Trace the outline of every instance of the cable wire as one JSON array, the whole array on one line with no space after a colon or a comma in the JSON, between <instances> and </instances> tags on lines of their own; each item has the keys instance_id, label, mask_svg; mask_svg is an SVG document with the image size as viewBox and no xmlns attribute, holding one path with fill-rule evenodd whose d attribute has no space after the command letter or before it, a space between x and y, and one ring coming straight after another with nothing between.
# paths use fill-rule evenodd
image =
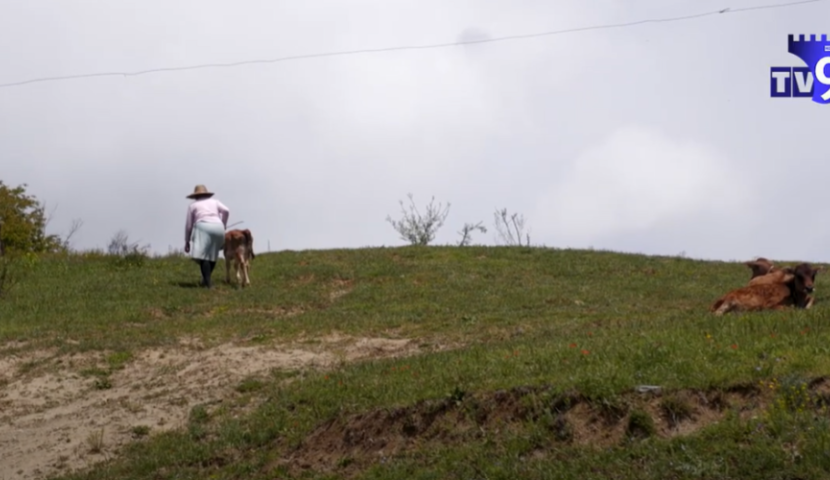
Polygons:
<instances>
[{"instance_id":1,"label":"cable wire","mask_svg":"<svg viewBox=\"0 0 830 480\"><path fill-rule=\"evenodd\" d=\"M109 76L137 76L153 73L190 70L208 68L218 68L235 67L244 65L274 63L294 60L359 54L409 50L433 49L464 45L532 38L572 33L591 30L629 27L649 23L658 23L684 21L710 16L766 9L785 8L805 4L823 2L828 0L802 0L793 2L738 8L728 8L696 14L682 16L643 20L630 22L583 27L527 34L523 34L474 40L422 45L392 47L318 53L281 57L270 59L251 60L228 63L215 63L176 67L158 68L129 72L108 72L36 78L12 83L0 84L0 88L6 88L42 82Z\"/></svg>"}]
</instances>

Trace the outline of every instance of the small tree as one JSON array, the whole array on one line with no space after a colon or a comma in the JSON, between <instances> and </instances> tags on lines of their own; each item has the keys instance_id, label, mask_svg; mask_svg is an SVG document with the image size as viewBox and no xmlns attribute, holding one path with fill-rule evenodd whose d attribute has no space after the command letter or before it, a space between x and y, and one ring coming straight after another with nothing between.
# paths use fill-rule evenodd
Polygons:
<instances>
[{"instance_id":1,"label":"small tree","mask_svg":"<svg viewBox=\"0 0 830 480\"><path fill-rule=\"evenodd\" d=\"M141 246L138 242L130 243L127 232L123 230L119 230L111 239L107 248L108 254L114 257L116 265L123 266L142 266L149 256L150 245L148 244Z\"/></svg>"},{"instance_id":2,"label":"small tree","mask_svg":"<svg viewBox=\"0 0 830 480\"><path fill-rule=\"evenodd\" d=\"M482 225L482 221L477 224L466 223L462 229L459 233L462 237L459 243L459 246L468 246L472 240L471 233L477 230L483 233L487 233L487 229Z\"/></svg>"},{"instance_id":3,"label":"small tree","mask_svg":"<svg viewBox=\"0 0 830 480\"><path fill-rule=\"evenodd\" d=\"M12 188L0 181L0 298L5 297L9 290L20 282L25 273L36 263L36 254L63 251L65 246L58 235L46 235L45 230L48 223L45 213L45 206L33 196L26 193L26 184Z\"/></svg>"},{"instance_id":4,"label":"small tree","mask_svg":"<svg viewBox=\"0 0 830 480\"><path fill-rule=\"evenodd\" d=\"M48 220L45 215L45 206L33 196L26 193L26 184L11 188L0 181L0 220L3 224L0 241L6 254L17 252L43 253L59 251L63 250L63 243L58 235L46 235L45 230Z\"/></svg>"},{"instance_id":5,"label":"small tree","mask_svg":"<svg viewBox=\"0 0 830 480\"><path fill-rule=\"evenodd\" d=\"M128 235L126 231L122 229L118 231L112 236L108 245L107 250L108 254L113 255L120 255L125 254L129 252L129 248Z\"/></svg>"},{"instance_id":6,"label":"small tree","mask_svg":"<svg viewBox=\"0 0 830 480\"><path fill-rule=\"evenodd\" d=\"M65 252L69 252L71 248L71 239L83 225L83 221L80 219L73 219L73 220L66 235L63 239L56 235L54 236L58 239L59 249ZM55 212L57 209L57 205L45 220L44 228L48 226L51 222Z\"/></svg>"},{"instance_id":7,"label":"small tree","mask_svg":"<svg viewBox=\"0 0 830 480\"><path fill-rule=\"evenodd\" d=\"M80 219L74 219L71 224L68 232L61 242L62 242L62 248L67 251L69 251L71 246L71 239L83 225L83 221Z\"/></svg>"},{"instance_id":8,"label":"small tree","mask_svg":"<svg viewBox=\"0 0 830 480\"><path fill-rule=\"evenodd\" d=\"M122 229L115 233L108 244L107 250L110 255L120 256L124 256L135 253L149 253L150 244L141 246L140 247L139 242L130 243L128 235L126 231Z\"/></svg>"},{"instance_id":9,"label":"small tree","mask_svg":"<svg viewBox=\"0 0 830 480\"><path fill-rule=\"evenodd\" d=\"M507 208L500 210L496 209L494 213L495 227L498 233L499 237L505 244L513 246L523 246L523 236L526 242L525 246L530 246L530 235L524 231L525 227L525 220L523 216L517 213L508 216Z\"/></svg>"},{"instance_id":10,"label":"small tree","mask_svg":"<svg viewBox=\"0 0 830 480\"><path fill-rule=\"evenodd\" d=\"M403 201L399 201L403 214L403 219L396 221L387 215L387 220L399 234L402 239L407 241L414 245L427 245L433 241L436 233L443 224L449 212L450 204L447 203L446 208L442 211L440 202L436 207L433 203L434 197L427 206L426 215L421 215L414 203L413 196L411 193L407 195L410 200L410 207L409 212L404 208Z\"/></svg>"}]
</instances>

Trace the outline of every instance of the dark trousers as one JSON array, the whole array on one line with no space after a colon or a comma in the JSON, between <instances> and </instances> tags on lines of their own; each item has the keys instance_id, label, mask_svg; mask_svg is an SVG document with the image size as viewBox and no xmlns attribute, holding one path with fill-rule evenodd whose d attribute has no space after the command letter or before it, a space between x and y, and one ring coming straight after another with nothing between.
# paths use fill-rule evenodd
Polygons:
<instances>
[{"instance_id":1,"label":"dark trousers","mask_svg":"<svg viewBox=\"0 0 830 480\"><path fill-rule=\"evenodd\" d=\"M210 289L212 285L211 281L211 277L216 264L216 262L212 261L197 259L193 260L200 265L202 280L199 285Z\"/></svg>"}]
</instances>

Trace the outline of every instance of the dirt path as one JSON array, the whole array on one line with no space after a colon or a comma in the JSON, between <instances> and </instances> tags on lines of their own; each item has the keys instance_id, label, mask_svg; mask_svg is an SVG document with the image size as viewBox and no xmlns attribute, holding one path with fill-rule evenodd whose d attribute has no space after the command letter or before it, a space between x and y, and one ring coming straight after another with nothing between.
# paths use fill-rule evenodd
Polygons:
<instances>
[{"instance_id":1,"label":"dirt path","mask_svg":"<svg viewBox=\"0 0 830 480\"><path fill-rule=\"evenodd\" d=\"M203 349L198 343L182 341L179 347L147 350L136 354L133 359L107 377L84 376L80 372L94 365L106 365L103 356L79 355L61 358L53 356L50 352L30 352L20 356L7 356L0 359L0 480L15 479L39 480L54 474L88 466L116 455L120 447L147 433L151 434L182 427L193 405L216 402L230 395L241 380L250 375L266 374L272 369L295 370L309 368L325 368L362 359L410 355L420 352L416 342L406 339L355 338L333 335L299 346L268 346L254 347L229 344ZM33 361L43 362L36 371L27 371Z\"/></svg>"}]
</instances>

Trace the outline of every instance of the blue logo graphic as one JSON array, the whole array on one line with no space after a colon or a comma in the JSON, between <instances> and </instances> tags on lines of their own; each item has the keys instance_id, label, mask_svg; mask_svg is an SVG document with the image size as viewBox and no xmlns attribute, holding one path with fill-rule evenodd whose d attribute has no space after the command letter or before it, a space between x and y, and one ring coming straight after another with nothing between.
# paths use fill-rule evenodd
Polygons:
<instances>
[{"instance_id":1,"label":"blue logo graphic","mask_svg":"<svg viewBox=\"0 0 830 480\"><path fill-rule=\"evenodd\" d=\"M771 97L811 97L814 102L821 104L830 104L830 40L827 35L788 35L788 52L800 58L808 66L794 67L771 67L770 85Z\"/></svg>"}]
</instances>

